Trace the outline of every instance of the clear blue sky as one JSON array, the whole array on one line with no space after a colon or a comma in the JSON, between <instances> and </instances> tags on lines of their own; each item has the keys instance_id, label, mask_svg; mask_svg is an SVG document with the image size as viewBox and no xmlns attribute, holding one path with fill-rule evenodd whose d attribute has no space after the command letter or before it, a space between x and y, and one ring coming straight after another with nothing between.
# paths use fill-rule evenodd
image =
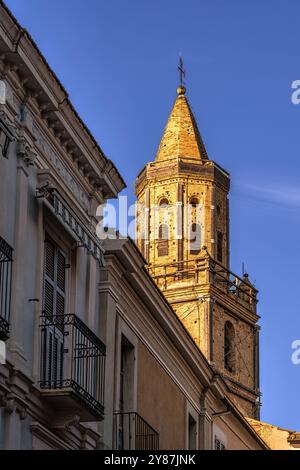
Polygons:
<instances>
[{"instance_id":1,"label":"clear blue sky","mask_svg":"<svg viewBox=\"0 0 300 470\"><path fill-rule=\"evenodd\" d=\"M291 342L300 338L300 276L298 271L300 234L300 107L291 104L291 82L300 78L299 29L300 4L298 0L158 0L51 0L7 0L7 4L21 23L28 29L50 64L69 92L72 101L108 156L116 163L128 185L127 193L134 201L134 179L144 164L153 158L176 93L178 53L182 52L186 63L188 96L194 111L210 157L230 172L232 179L231 204L231 239L232 269L240 273L243 261L260 291L259 312L261 316L261 386L263 394L262 420L300 431L299 404L300 367L291 363Z\"/></svg>"}]
</instances>

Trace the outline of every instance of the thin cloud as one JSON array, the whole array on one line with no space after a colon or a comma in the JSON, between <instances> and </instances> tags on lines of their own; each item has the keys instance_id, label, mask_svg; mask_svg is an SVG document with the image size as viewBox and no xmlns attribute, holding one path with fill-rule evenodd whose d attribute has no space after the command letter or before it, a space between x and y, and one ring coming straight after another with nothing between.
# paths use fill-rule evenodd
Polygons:
<instances>
[{"instance_id":1,"label":"thin cloud","mask_svg":"<svg viewBox=\"0 0 300 470\"><path fill-rule=\"evenodd\" d=\"M267 184L262 185L254 184L246 182L241 182L234 185L234 188L240 192L244 193L248 196L253 198L283 205L287 205L293 207L300 207L300 187L290 186L279 184Z\"/></svg>"}]
</instances>

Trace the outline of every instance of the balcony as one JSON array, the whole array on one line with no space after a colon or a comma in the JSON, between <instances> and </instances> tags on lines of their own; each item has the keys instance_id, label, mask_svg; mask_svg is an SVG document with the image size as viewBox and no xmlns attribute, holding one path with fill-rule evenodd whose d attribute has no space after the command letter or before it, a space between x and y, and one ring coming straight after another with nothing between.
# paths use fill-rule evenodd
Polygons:
<instances>
[{"instance_id":1,"label":"balcony","mask_svg":"<svg viewBox=\"0 0 300 470\"><path fill-rule=\"evenodd\" d=\"M114 450L159 450L159 435L137 412L116 412L114 415L114 439L113 446Z\"/></svg>"},{"instance_id":2,"label":"balcony","mask_svg":"<svg viewBox=\"0 0 300 470\"><path fill-rule=\"evenodd\" d=\"M60 415L65 415L69 413L78 414L81 421L93 421L103 419L104 413L104 380L106 347L96 335L74 314L56 315L48 315L42 314L41 319L41 375L40 386L43 397L49 400Z\"/></svg>"},{"instance_id":3,"label":"balcony","mask_svg":"<svg viewBox=\"0 0 300 470\"><path fill-rule=\"evenodd\" d=\"M4 239L0 237L0 340L6 340L9 335L10 306L11 300L11 292L12 270L12 256L13 250L7 243Z\"/></svg>"},{"instance_id":4,"label":"balcony","mask_svg":"<svg viewBox=\"0 0 300 470\"><path fill-rule=\"evenodd\" d=\"M160 289L163 291L184 285L212 286L223 292L236 301L250 310L251 312L256 313L257 299L258 292L249 280L246 273L243 278L239 277L208 255L201 257L192 260L172 263L163 265L150 266L148 269L149 273Z\"/></svg>"}]
</instances>

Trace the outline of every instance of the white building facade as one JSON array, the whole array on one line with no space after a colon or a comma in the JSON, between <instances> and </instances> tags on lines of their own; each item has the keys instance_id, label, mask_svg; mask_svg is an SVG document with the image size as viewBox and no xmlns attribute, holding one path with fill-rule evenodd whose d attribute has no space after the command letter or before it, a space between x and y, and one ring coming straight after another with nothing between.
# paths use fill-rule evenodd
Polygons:
<instances>
[{"instance_id":1,"label":"white building facade","mask_svg":"<svg viewBox=\"0 0 300 470\"><path fill-rule=\"evenodd\" d=\"M88 428L83 423L90 421L100 422L104 415L104 393L106 346L100 339L99 324L99 274L103 259L103 249L96 235L96 208L108 198L115 198L125 185L116 168L105 156L71 105L66 92L48 66L29 36L18 24L1 2L0 9L0 259L0 338L5 349L5 364L0 367L0 447L7 449L66 448L95 448L100 437L97 424Z\"/></svg>"}]
</instances>

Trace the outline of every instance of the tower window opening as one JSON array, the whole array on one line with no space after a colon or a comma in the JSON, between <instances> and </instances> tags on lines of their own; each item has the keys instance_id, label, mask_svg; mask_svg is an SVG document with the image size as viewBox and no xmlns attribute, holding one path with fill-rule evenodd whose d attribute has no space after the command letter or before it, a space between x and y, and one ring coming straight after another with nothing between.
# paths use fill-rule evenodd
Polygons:
<instances>
[{"instance_id":1,"label":"tower window opening","mask_svg":"<svg viewBox=\"0 0 300 470\"><path fill-rule=\"evenodd\" d=\"M234 327L230 321L226 321L224 327L224 365L225 369L229 371L230 373L234 373L235 371L235 332Z\"/></svg>"},{"instance_id":2,"label":"tower window opening","mask_svg":"<svg viewBox=\"0 0 300 470\"><path fill-rule=\"evenodd\" d=\"M167 256L169 253L169 228L167 224L162 224L159 226L158 243L158 256Z\"/></svg>"},{"instance_id":3,"label":"tower window opening","mask_svg":"<svg viewBox=\"0 0 300 470\"><path fill-rule=\"evenodd\" d=\"M222 232L217 231L217 261L221 262L222 264L223 260L223 236Z\"/></svg>"},{"instance_id":4,"label":"tower window opening","mask_svg":"<svg viewBox=\"0 0 300 470\"><path fill-rule=\"evenodd\" d=\"M195 197L192 197L190 200L190 204L192 207L193 208L197 208L199 204L199 200Z\"/></svg>"},{"instance_id":5,"label":"tower window opening","mask_svg":"<svg viewBox=\"0 0 300 470\"><path fill-rule=\"evenodd\" d=\"M190 232L190 254L194 255L199 253L201 249L201 227L198 223L194 223L191 225Z\"/></svg>"},{"instance_id":6,"label":"tower window opening","mask_svg":"<svg viewBox=\"0 0 300 470\"><path fill-rule=\"evenodd\" d=\"M169 202L167 198L162 198L159 203L159 207L162 209L166 209L168 207L169 203Z\"/></svg>"}]
</instances>

